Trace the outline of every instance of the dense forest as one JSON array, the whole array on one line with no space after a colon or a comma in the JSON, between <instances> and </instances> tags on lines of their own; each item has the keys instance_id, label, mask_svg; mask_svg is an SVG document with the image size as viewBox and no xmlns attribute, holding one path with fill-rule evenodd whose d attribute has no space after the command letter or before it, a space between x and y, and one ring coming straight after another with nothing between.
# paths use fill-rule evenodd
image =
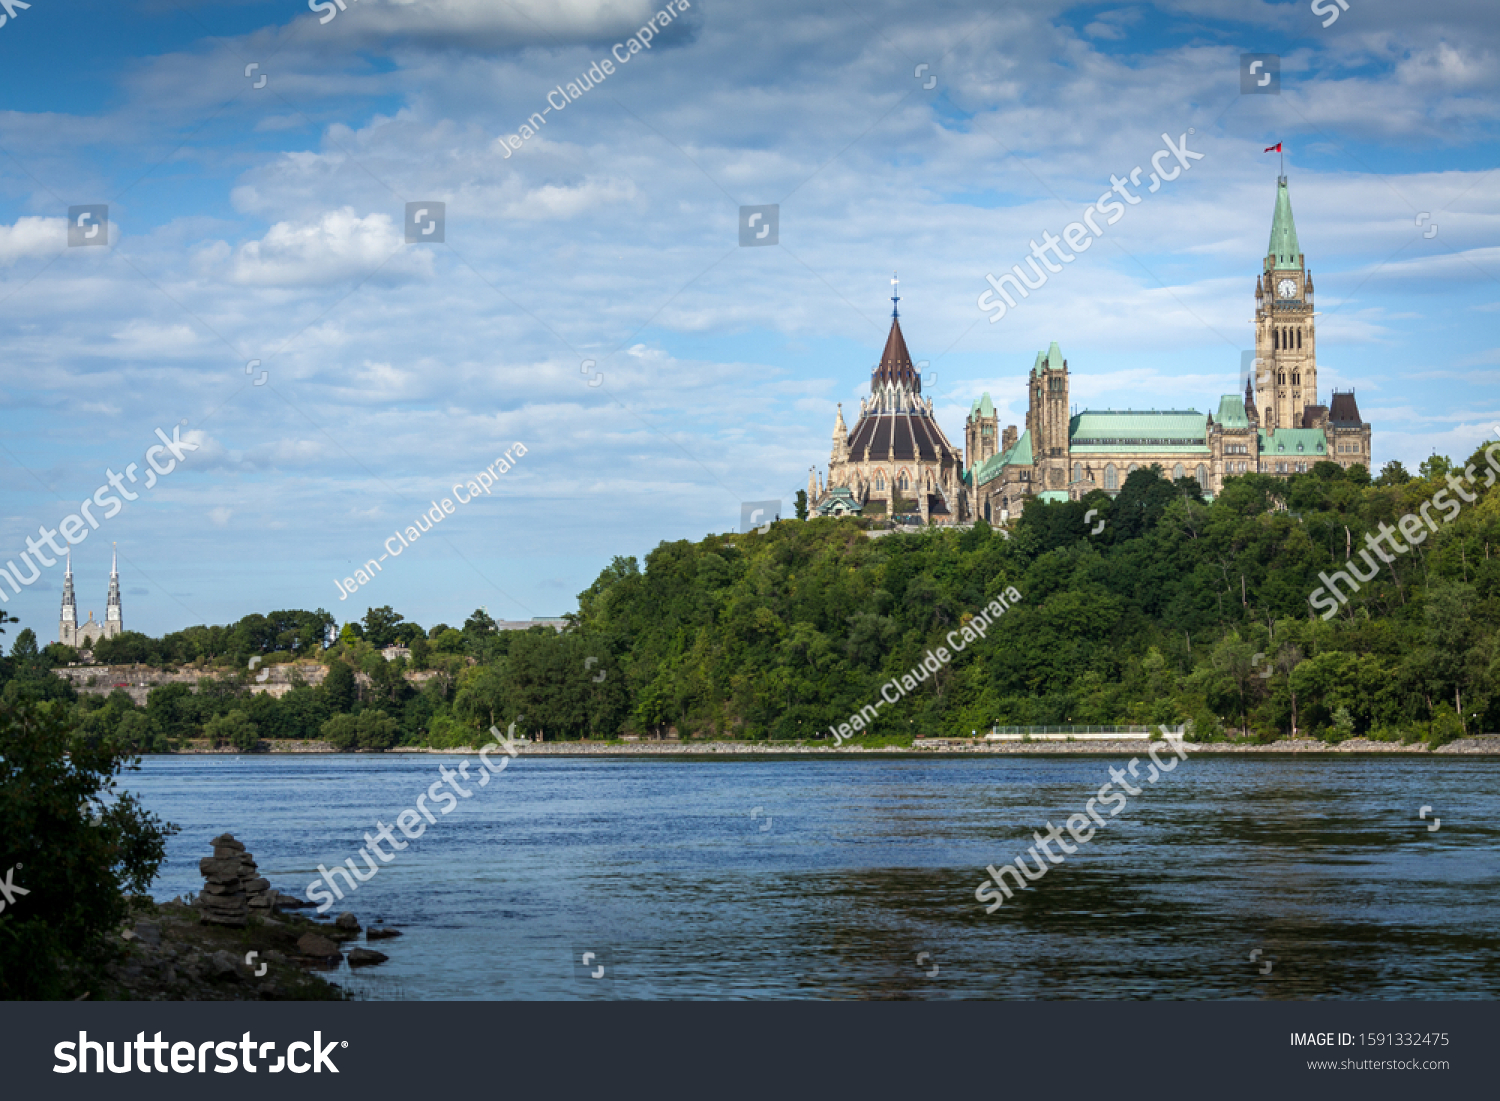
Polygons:
<instances>
[{"instance_id":1,"label":"dense forest","mask_svg":"<svg viewBox=\"0 0 1500 1101\"><path fill-rule=\"evenodd\" d=\"M1435 455L1413 476L1393 462L1376 478L1326 462L1288 480L1250 474L1230 479L1217 499L1206 503L1193 480L1167 481L1156 468L1134 471L1114 499L1100 492L1075 503L1030 502L1007 532L986 526L870 536L865 520L779 521L767 531L661 544L640 563L618 556L582 594L568 630L501 631L479 610L459 628L411 624L389 607L373 609L324 649L328 612L287 611L150 639L130 632L96 646L95 660L200 670L199 686L157 686L142 709L125 694L79 695L50 669L77 656L21 630L1 670L0 705L31 698L71 712L78 735L149 752L195 736L249 748L268 738L325 738L344 748L471 744L494 723L552 739L654 735L815 740L879 697L881 685L912 668L1010 586L1022 595L994 626L872 723L870 737L964 735L996 725L1188 723L1193 738L1305 736L1443 741L1500 727L1500 492L1483 485L1500 467L1500 444L1457 467ZM248 660L258 654L264 663L317 660L330 670L321 685L296 685L280 699L249 694ZM1336 570L1366 577L1380 569L1344 602L1310 600ZM405 643L411 655L387 662L380 649Z\"/></svg>"}]
</instances>

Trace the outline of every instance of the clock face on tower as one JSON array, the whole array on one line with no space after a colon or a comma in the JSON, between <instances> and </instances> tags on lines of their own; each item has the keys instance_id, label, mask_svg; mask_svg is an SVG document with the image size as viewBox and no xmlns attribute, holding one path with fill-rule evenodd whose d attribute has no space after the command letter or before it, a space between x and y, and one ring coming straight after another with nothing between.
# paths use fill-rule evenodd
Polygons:
<instances>
[{"instance_id":1,"label":"clock face on tower","mask_svg":"<svg viewBox=\"0 0 1500 1101\"><path fill-rule=\"evenodd\" d=\"M1285 299L1295 298L1297 290L1297 285L1294 280L1287 278L1280 281L1277 286L1278 297Z\"/></svg>"}]
</instances>

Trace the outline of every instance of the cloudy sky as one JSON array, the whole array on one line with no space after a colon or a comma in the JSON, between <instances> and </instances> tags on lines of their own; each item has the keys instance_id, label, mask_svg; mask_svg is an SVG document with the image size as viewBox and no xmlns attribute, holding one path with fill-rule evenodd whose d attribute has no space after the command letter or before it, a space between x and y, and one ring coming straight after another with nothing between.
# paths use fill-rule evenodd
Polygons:
<instances>
[{"instance_id":1,"label":"cloudy sky","mask_svg":"<svg viewBox=\"0 0 1500 1101\"><path fill-rule=\"evenodd\" d=\"M153 633L280 608L322 606L347 621L383 603L428 626L483 606L502 619L563 614L612 556L737 527L742 500L791 499L813 464L826 468L835 403L856 407L888 329L891 272L900 269L903 329L953 441L973 398L988 389L1007 423L1022 422L1024 371L1050 340L1063 345L1081 408L1208 408L1237 388L1275 196L1276 156L1261 149L1282 140L1299 235L1317 286L1321 393L1354 387L1380 462L1467 451L1500 421L1500 187L1496 151L1500 34L1492 0L1352 0L1328 28L1307 3L1171 0L1150 4L689 1L635 53L627 43L662 7L644 0L349 0L310 8L287 0L33 0L0 24L0 562L135 462L137 497L74 548L80 610L102 616L111 541L121 550L126 625ZM975 305L987 274L1008 268L1139 165L1142 196L1094 247L992 325ZM528 451L487 496L462 506L344 601L333 583L383 551L382 541L520 442ZM55 640L61 564L3 606ZM1149 194L1150 156L1184 133L1202 160ZM108 204L108 247L68 244L69 206ZM1280 55L1280 95L1240 93L1241 54ZM778 204L778 244L740 247L739 207ZM174 430L198 447L147 490L145 451ZM445 204L444 242L405 243L406 203ZM613 55L627 58L574 101L553 92ZM545 109L543 126L521 141L521 124Z\"/></svg>"}]
</instances>

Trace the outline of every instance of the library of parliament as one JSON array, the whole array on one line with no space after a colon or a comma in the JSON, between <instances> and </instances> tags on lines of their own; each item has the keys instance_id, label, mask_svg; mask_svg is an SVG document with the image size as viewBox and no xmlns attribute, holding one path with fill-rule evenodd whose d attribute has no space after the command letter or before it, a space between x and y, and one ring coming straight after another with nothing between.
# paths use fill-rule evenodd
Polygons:
<instances>
[{"instance_id":1,"label":"library of parliament","mask_svg":"<svg viewBox=\"0 0 1500 1101\"><path fill-rule=\"evenodd\" d=\"M1255 285L1256 364L1242 394L1222 395L1216 410L1070 411L1068 363L1056 342L1037 354L1028 378L1028 405L1024 429L1001 425L988 393L975 400L966 419L963 453L950 443L934 418L931 398L925 398L894 309L887 343L851 432L839 407L826 479L809 471L808 516L853 514L935 524L1004 519L1019 512L1026 499L1075 500L1092 491L1118 492L1131 470L1156 464L1168 478L1194 477L1207 495L1216 495L1230 476L1254 472L1282 477L1309 471L1319 461L1371 468L1371 428L1360 417L1353 391L1332 393L1327 405L1319 403L1312 279L1299 245L1285 175L1278 178L1269 247Z\"/></svg>"}]
</instances>

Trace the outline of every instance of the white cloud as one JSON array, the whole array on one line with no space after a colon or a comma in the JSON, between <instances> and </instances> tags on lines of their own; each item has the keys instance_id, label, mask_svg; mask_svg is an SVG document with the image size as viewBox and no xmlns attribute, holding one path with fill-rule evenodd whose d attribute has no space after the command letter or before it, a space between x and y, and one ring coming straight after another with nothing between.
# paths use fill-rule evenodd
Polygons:
<instances>
[{"instance_id":1,"label":"white cloud","mask_svg":"<svg viewBox=\"0 0 1500 1101\"><path fill-rule=\"evenodd\" d=\"M65 249L67 242L67 219L29 216L19 218L13 226L0 225L0 265L9 265L26 258L55 256Z\"/></svg>"},{"instance_id":2,"label":"white cloud","mask_svg":"<svg viewBox=\"0 0 1500 1101\"><path fill-rule=\"evenodd\" d=\"M313 222L278 221L260 240L246 243L237 250L230 273L231 281L242 285L285 286L324 284L344 279L366 277L376 272L431 275L431 253L419 248L405 253L404 233L397 228L390 214L374 213L361 217L349 206L324 213Z\"/></svg>"}]
</instances>

